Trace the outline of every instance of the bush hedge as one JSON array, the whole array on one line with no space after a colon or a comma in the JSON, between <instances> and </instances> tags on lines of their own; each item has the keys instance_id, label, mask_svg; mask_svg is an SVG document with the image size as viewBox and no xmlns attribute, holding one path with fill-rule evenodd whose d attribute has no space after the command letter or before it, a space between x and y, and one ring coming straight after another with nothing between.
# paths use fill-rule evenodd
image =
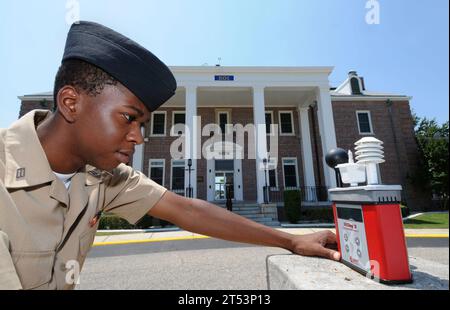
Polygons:
<instances>
[{"instance_id":1,"label":"bush hedge","mask_svg":"<svg viewBox=\"0 0 450 310\"><path fill-rule=\"evenodd\" d=\"M162 220L146 215L134 225L130 224L125 220L113 214L104 214L100 220L99 229L104 230L128 229L147 229L153 226L160 226L164 227L172 225L171 223L166 221Z\"/></svg>"},{"instance_id":2,"label":"bush hedge","mask_svg":"<svg viewBox=\"0 0 450 310\"><path fill-rule=\"evenodd\" d=\"M300 190L287 190L285 191L284 192L284 203L285 213L287 218L290 223L296 223L300 220L301 212L301 194Z\"/></svg>"},{"instance_id":3,"label":"bush hedge","mask_svg":"<svg viewBox=\"0 0 450 310\"><path fill-rule=\"evenodd\" d=\"M330 223L334 223L334 219L333 210L330 206L326 208L315 209L305 209L305 210L301 212L301 215L302 221L311 222Z\"/></svg>"},{"instance_id":4,"label":"bush hedge","mask_svg":"<svg viewBox=\"0 0 450 310\"><path fill-rule=\"evenodd\" d=\"M135 227L136 226L132 225L125 220L117 216L113 215L103 215L100 219L99 229L104 230L126 229L134 229Z\"/></svg>"}]
</instances>

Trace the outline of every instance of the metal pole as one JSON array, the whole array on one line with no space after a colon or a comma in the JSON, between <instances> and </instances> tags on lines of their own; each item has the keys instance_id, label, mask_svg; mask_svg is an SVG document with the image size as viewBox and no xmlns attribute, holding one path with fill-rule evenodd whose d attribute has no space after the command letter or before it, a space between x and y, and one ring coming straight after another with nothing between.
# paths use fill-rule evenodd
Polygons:
<instances>
[{"instance_id":1,"label":"metal pole","mask_svg":"<svg viewBox=\"0 0 450 310\"><path fill-rule=\"evenodd\" d=\"M191 198L192 198L192 194L191 181L191 172L192 160L190 159L188 159L188 174L189 178L188 193L188 197Z\"/></svg>"},{"instance_id":2,"label":"metal pole","mask_svg":"<svg viewBox=\"0 0 450 310\"><path fill-rule=\"evenodd\" d=\"M264 195L264 203L266 204L268 203L267 186L267 159L265 158L263 159L264 169L265 180Z\"/></svg>"}]
</instances>

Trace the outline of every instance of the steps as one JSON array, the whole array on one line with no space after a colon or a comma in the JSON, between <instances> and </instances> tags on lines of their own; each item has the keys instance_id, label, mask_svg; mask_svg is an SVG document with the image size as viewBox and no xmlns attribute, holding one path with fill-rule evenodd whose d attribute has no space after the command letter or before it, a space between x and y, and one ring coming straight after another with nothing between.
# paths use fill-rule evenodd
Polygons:
<instances>
[{"instance_id":1,"label":"steps","mask_svg":"<svg viewBox=\"0 0 450 310\"><path fill-rule=\"evenodd\" d=\"M267 226L274 227L279 226L282 224L277 220L277 216L275 212L263 212L259 204L253 203L233 203L233 210L232 212L251 220ZM216 204L220 207L226 209L226 204Z\"/></svg>"}]
</instances>

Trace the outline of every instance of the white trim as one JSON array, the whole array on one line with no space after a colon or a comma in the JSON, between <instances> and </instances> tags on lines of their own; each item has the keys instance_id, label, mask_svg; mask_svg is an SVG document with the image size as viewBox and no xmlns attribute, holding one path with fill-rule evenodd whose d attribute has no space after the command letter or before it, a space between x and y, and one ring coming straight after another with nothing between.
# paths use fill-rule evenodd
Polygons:
<instances>
[{"instance_id":1,"label":"white trim","mask_svg":"<svg viewBox=\"0 0 450 310\"><path fill-rule=\"evenodd\" d=\"M317 113L319 129L320 136L322 141L321 146L323 154L327 154L330 150L337 147L336 132L335 124L333 115L333 108L329 90L329 88L319 88L316 90L317 106L318 110ZM332 188L337 187L336 182L335 173L333 169L328 167L325 160L325 156L322 156L322 164L325 180L325 186Z\"/></svg>"},{"instance_id":2,"label":"white trim","mask_svg":"<svg viewBox=\"0 0 450 310\"><path fill-rule=\"evenodd\" d=\"M388 100L395 101L410 101L414 98L413 97L407 96L389 97L391 96L371 96L367 95L363 96L353 95L335 95L331 93L331 98L333 102L336 101L384 101Z\"/></svg>"},{"instance_id":3,"label":"white trim","mask_svg":"<svg viewBox=\"0 0 450 310\"><path fill-rule=\"evenodd\" d=\"M298 166L298 162L296 157L283 157L282 160L282 167L283 179L283 183L284 189L286 189L285 180L284 165L285 167L285 160L294 160L295 162L295 168L296 176L297 188L301 187L300 186L299 179ZM289 165L291 165L290 163Z\"/></svg>"},{"instance_id":4,"label":"white trim","mask_svg":"<svg viewBox=\"0 0 450 310\"><path fill-rule=\"evenodd\" d=\"M234 199L237 201L242 201L243 199L243 187L244 187L242 175L243 175L242 170L242 160L240 159L235 159L234 162ZM240 171L238 173L237 169L238 170Z\"/></svg>"},{"instance_id":5,"label":"white trim","mask_svg":"<svg viewBox=\"0 0 450 310\"><path fill-rule=\"evenodd\" d=\"M170 187L169 187L171 191L173 190L172 185L173 185L172 180L173 182L173 168L176 167L183 167L183 177L184 185L182 189L184 194L186 190L184 172L186 168L186 164L185 160L173 160L172 158L171 162L170 177ZM183 166L180 164L174 166L174 162L183 162Z\"/></svg>"},{"instance_id":6,"label":"white trim","mask_svg":"<svg viewBox=\"0 0 450 310\"><path fill-rule=\"evenodd\" d=\"M165 184L165 165L166 167L165 159L150 159L149 162L148 175L151 180L151 174L152 162L158 162L162 161L163 163L163 167L162 165L163 171L163 176L162 185L164 188ZM157 166L155 167L159 167L161 166Z\"/></svg>"},{"instance_id":7,"label":"white trim","mask_svg":"<svg viewBox=\"0 0 450 310\"><path fill-rule=\"evenodd\" d=\"M263 189L265 185L265 178L266 172L263 168L263 159L268 155L268 151L267 138L265 124L265 91L264 87L255 85L253 88L253 121L256 128L254 138L255 143L254 145L255 155L256 181L257 203L264 203L264 196ZM259 126L264 126L264 133L258 130Z\"/></svg>"},{"instance_id":8,"label":"white trim","mask_svg":"<svg viewBox=\"0 0 450 310\"><path fill-rule=\"evenodd\" d=\"M133 155L132 167L136 170L141 172L144 173L144 168L143 170L144 164L144 152L146 139L147 139L145 134L146 132L146 127L141 127L141 133L144 138L145 142L135 146L135 151Z\"/></svg>"},{"instance_id":9,"label":"white trim","mask_svg":"<svg viewBox=\"0 0 450 310\"><path fill-rule=\"evenodd\" d=\"M186 169L185 174L185 186L192 186L192 198L197 198L197 162L199 161L194 158L201 158L201 150L197 146L201 145L201 128L199 128L201 120L198 115L197 102L197 85L191 85L186 86L185 96L186 126L189 131L189 135L185 137L186 146L184 152L185 153L184 158L187 159L192 159L192 169L190 174L188 169ZM199 137L200 141L197 141ZM200 137L197 135L200 134Z\"/></svg>"},{"instance_id":10,"label":"white trim","mask_svg":"<svg viewBox=\"0 0 450 310\"><path fill-rule=\"evenodd\" d=\"M323 73L328 75L332 73L335 67L329 66L322 66L300 67L276 67L278 66L270 67L254 67L232 66L228 67L222 66L218 67L214 66L169 66L170 70L174 73L215 73L219 74L230 73Z\"/></svg>"},{"instance_id":11,"label":"white trim","mask_svg":"<svg viewBox=\"0 0 450 310\"><path fill-rule=\"evenodd\" d=\"M167 118L167 111L155 111L157 112L152 112L151 120L150 133L150 137L164 137L166 136ZM154 128L154 115L157 114L164 114L164 133L162 134L153 134Z\"/></svg>"},{"instance_id":12,"label":"white trim","mask_svg":"<svg viewBox=\"0 0 450 310\"><path fill-rule=\"evenodd\" d=\"M271 124L269 130L270 128L270 132L269 133L265 133L269 136L273 136L275 134L273 128L274 130L274 126L272 125L275 125L274 120L274 115L273 110L267 110L266 109L265 114L270 114L271 116ZM267 126L267 123L266 124Z\"/></svg>"},{"instance_id":13,"label":"white trim","mask_svg":"<svg viewBox=\"0 0 450 310\"><path fill-rule=\"evenodd\" d=\"M357 125L359 134L362 135L374 135L374 132L371 117L371 112L368 110L357 110L356 112L355 110ZM360 124L358 114L368 114L369 124L370 128L370 132L361 132Z\"/></svg>"},{"instance_id":14,"label":"white trim","mask_svg":"<svg viewBox=\"0 0 450 310\"><path fill-rule=\"evenodd\" d=\"M214 201L215 197L215 159L210 159L205 161L207 161L207 171L206 175L207 181L206 179L207 193L207 201L212 202Z\"/></svg>"},{"instance_id":15,"label":"white trim","mask_svg":"<svg viewBox=\"0 0 450 310\"><path fill-rule=\"evenodd\" d=\"M283 110L279 110L278 113L278 120L279 130L280 136L295 136L295 131L294 120L293 111ZM281 114L290 114L291 118L291 122L292 132L290 133L283 133L282 131L281 118Z\"/></svg>"},{"instance_id":16,"label":"white trim","mask_svg":"<svg viewBox=\"0 0 450 310\"><path fill-rule=\"evenodd\" d=\"M45 100L53 102L54 100L53 95L25 95L23 96L18 96L17 98L22 101L40 101Z\"/></svg>"},{"instance_id":17,"label":"white trim","mask_svg":"<svg viewBox=\"0 0 450 310\"><path fill-rule=\"evenodd\" d=\"M184 114L185 118L185 126L186 124L186 111L184 110L175 110L177 111L172 111L172 125L170 129L170 134L173 138L173 136L178 136L178 133L175 134L175 131L174 133L173 129L176 124L175 123L175 114ZM184 135L184 132L183 133Z\"/></svg>"},{"instance_id":18,"label":"white trim","mask_svg":"<svg viewBox=\"0 0 450 310\"><path fill-rule=\"evenodd\" d=\"M300 124L301 142L302 163L303 169L303 178L305 186L315 186L315 178L313 161L312 148L311 134L310 129L310 120L309 118L310 108L304 108L300 107L298 110Z\"/></svg>"}]
</instances>

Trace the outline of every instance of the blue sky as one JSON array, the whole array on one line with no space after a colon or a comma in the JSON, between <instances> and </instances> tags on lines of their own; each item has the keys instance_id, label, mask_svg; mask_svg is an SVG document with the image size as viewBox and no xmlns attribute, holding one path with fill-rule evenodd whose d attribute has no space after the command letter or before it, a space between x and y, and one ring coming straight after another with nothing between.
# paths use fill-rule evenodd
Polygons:
<instances>
[{"instance_id":1,"label":"blue sky","mask_svg":"<svg viewBox=\"0 0 450 310\"><path fill-rule=\"evenodd\" d=\"M149 49L169 65L215 65L220 56L222 66L334 66L335 70L330 77L331 86L337 86L346 78L348 71L357 70L360 75L365 77L367 89L372 90L412 96L411 106L418 115L436 119L440 124L448 120L449 100L449 31L448 0L417 1L405 0L378 0L380 7L380 24L370 25L366 23L366 0L130 0L126 1L110 0L79 0L81 19L100 22L132 38ZM54 77L60 62L69 26L66 22L66 0L0 0L0 101L3 108L0 114L0 127L8 127L18 116L20 103L16 96L52 90Z\"/></svg>"}]
</instances>

